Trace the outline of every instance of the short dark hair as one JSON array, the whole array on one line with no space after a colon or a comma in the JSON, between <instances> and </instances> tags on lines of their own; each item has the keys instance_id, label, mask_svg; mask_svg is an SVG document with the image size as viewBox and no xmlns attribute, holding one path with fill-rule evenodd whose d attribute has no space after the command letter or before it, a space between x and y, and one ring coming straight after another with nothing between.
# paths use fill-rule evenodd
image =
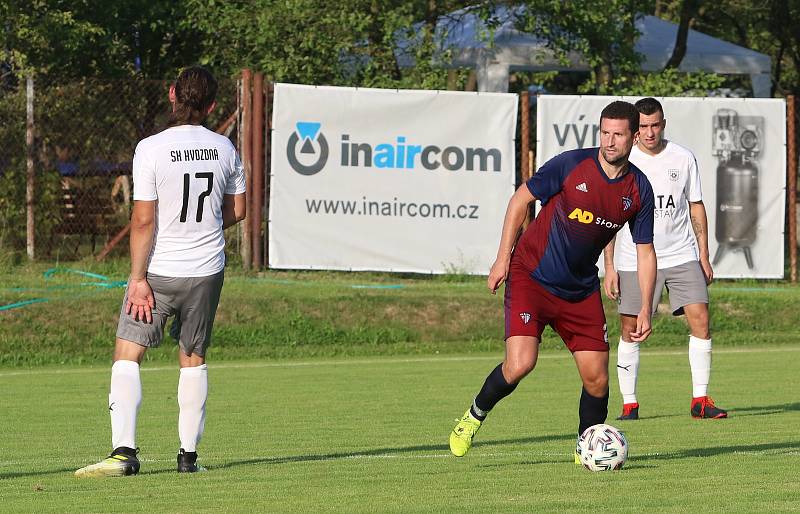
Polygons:
<instances>
[{"instance_id":1,"label":"short dark hair","mask_svg":"<svg viewBox=\"0 0 800 514\"><path fill-rule=\"evenodd\" d=\"M639 129L639 112L634 105L628 102L619 100L610 103L602 110L600 119L607 119L628 120L631 133L636 133Z\"/></svg>"},{"instance_id":2,"label":"short dark hair","mask_svg":"<svg viewBox=\"0 0 800 514\"><path fill-rule=\"evenodd\" d=\"M215 100L218 88L217 81L206 68L199 66L190 66L181 71L174 85L175 90L176 106L175 111L169 116L168 127L186 124L198 124L203 122L206 116L206 112Z\"/></svg>"},{"instance_id":3,"label":"short dark hair","mask_svg":"<svg viewBox=\"0 0 800 514\"><path fill-rule=\"evenodd\" d=\"M648 97L639 100L634 104L639 113L646 115L651 115L657 112L661 113L663 118L664 113L663 108L660 102L656 99L652 97Z\"/></svg>"}]
</instances>

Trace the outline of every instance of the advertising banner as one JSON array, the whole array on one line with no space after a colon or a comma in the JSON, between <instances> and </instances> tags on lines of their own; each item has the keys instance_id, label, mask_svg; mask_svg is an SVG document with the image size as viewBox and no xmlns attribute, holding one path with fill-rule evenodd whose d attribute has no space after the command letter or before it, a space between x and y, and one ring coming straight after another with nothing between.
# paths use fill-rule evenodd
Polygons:
<instances>
[{"instance_id":1,"label":"advertising banner","mask_svg":"<svg viewBox=\"0 0 800 514\"><path fill-rule=\"evenodd\" d=\"M486 274L495 258L507 202L514 190L517 96L512 94L347 88L276 84L273 107L269 223L269 266L273 268L396 271L401 272Z\"/></svg>"},{"instance_id":2,"label":"advertising banner","mask_svg":"<svg viewBox=\"0 0 800 514\"><path fill-rule=\"evenodd\" d=\"M784 274L784 237L786 170L786 118L785 101L778 99L755 99L670 97L657 99L663 104L666 120L665 137L691 150L696 157L701 177L703 200L708 217L709 249L715 276L721 278L782 278ZM537 167L562 151L578 148L599 146L599 123L601 110L612 101L619 99L635 102L639 97L570 96L544 95L537 98ZM655 196L655 217L669 217L674 211L671 198Z\"/></svg>"}]
</instances>

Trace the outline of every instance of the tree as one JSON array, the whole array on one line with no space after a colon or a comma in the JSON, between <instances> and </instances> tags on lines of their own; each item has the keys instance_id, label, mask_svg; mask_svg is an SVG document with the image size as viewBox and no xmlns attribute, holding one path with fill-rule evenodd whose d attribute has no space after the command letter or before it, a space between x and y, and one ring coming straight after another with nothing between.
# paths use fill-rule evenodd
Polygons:
<instances>
[{"instance_id":1,"label":"tree","mask_svg":"<svg viewBox=\"0 0 800 514\"><path fill-rule=\"evenodd\" d=\"M351 86L441 88L446 84L446 70L433 66L432 57L434 53L433 28L439 16L469 4L464 1L402 0L344 0L340 2L323 2L319 0L237 0L221 3L214 0L188 0L186 24L203 35L204 47L202 61L217 69L224 69L230 74L246 66L262 71L273 81ZM421 21L424 36L411 51L418 57L416 68L400 68L395 47L398 41L415 30Z\"/></svg>"},{"instance_id":2,"label":"tree","mask_svg":"<svg viewBox=\"0 0 800 514\"><path fill-rule=\"evenodd\" d=\"M690 26L695 29L768 55L772 58L773 92L781 95L792 94L800 94L800 13L800 3L796 0L766 0L755 2L740 0L720 0L711 7L704 5L699 6L691 17ZM664 17L674 21L680 19L684 1L691 4L692 0L685 0L680 2L672 2L661 7Z\"/></svg>"},{"instance_id":3,"label":"tree","mask_svg":"<svg viewBox=\"0 0 800 514\"><path fill-rule=\"evenodd\" d=\"M689 27L691 22L697 15L702 4L701 0L682 0L681 4L677 35L672 55L666 64L664 69L678 68L686 53Z\"/></svg>"},{"instance_id":4,"label":"tree","mask_svg":"<svg viewBox=\"0 0 800 514\"><path fill-rule=\"evenodd\" d=\"M136 75L146 78L173 78L178 67L194 62L201 55L197 34L182 23L183 7L178 3L161 1L129 0L122 2L108 2L104 0L6 0L0 3L0 19L6 20L0 33L0 62L4 62L6 75L34 72L38 75L56 77L60 80L90 77L118 78Z\"/></svg>"},{"instance_id":5,"label":"tree","mask_svg":"<svg viewBox=\"0 0 800 514\"><path fill-rule=\"evenodd\" d=\"M636 15L644 6L644 0L604 0L600 1L580 0L565 2L558 0L531 0L524 2L525 7L520 22L520 28L539 37L546 42L546 46L565 62L572 51L582 55L592 71L595 93L607 93L611 91L616 77L635 72L639 69L640 57L635 53L634 45L637 32L634 24Z\"/></svg>"}]
</instances>

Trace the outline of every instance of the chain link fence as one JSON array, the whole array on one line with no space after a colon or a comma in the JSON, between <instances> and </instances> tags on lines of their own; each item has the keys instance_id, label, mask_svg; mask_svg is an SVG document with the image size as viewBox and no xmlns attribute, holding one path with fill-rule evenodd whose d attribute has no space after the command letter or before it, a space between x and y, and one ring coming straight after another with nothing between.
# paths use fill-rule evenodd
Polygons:
<instances>
[{"instance_id":1,"label":"chain link fence","mask_svg":"<svg viewBox=\"0 0 800 514\"><path fill-rule=\"evenodd\" d=\"M26 143L27 114L26 107L30 100L24 80L0 90L0 185L0 256L25 255L27 236L26 194L29 154L33 162L34 249L36 258L46 260L74 260L97 254L128 225L132 200L131 164L135 147L138 141L161 130L165 125L170 109L168 98L169 82L140 80L103 80L91 79L62 83L56 81L34 80L32 100L34 144L30 148ZM217 99L218 105L205 124L213 131L229 118L237 109L237 85L235 80L220 80ZM116 255L128 252L128 238L120 238L120 243L112 250ZM235 123L225 132L236 142Z\"/></svg>"}]
</instances>

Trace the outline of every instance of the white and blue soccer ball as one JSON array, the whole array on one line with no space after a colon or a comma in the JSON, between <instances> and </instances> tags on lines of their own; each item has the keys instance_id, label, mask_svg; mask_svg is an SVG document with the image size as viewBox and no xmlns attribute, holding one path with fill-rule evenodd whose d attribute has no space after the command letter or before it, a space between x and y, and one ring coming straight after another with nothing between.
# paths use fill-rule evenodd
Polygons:
<instances>
[{"instance_id":1,"label":"white and blue soccer ball","mask_svg":"<svg viewBox=\"0 0 800 514\"><path fill-rule=\"evenodd\" d=\"M586 429L578 439L576 450L583 466L592 471L611 471L621 469L626 461L628 450L628 443L623 432L610 425L604 424L597 424Z\"/></svg>"}]
</instances>

